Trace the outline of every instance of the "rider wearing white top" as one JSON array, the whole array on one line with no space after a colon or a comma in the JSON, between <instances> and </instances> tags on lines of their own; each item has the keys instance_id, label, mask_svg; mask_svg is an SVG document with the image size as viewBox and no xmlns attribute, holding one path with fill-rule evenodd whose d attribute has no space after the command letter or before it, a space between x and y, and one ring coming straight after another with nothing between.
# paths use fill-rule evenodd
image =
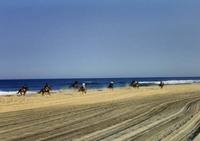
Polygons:
<instances>
[{"instance_id":1,"label":"rider wearing white top","mask_svg":"<svg viewBox=\"0 0 200 141\"><path fill-rule=\"evenodd\" d=\"M86 88L86 84L84 83L82 83L82 87L85 88Z\"/></svg>"}]
</instances>

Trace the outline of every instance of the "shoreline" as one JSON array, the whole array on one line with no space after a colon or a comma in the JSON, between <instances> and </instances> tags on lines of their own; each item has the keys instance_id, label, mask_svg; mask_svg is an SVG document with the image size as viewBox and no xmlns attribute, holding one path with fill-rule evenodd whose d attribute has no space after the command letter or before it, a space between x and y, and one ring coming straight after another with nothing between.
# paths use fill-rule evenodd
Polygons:
<instances>
[{"instance_id":1,"label":"shoreline","mask_svg":"<svg viewBox=\"0 0 200 141\"><path fill-rule=\"evenodd\" d=\"M68 89L59 89L55 90L57 89L51 91L52 94L65 93L70 93L78 91L75 89L70 88ZM0 91L0 97L4 96L9 97L9 96L13 96L17 95L17 92L19 91ZM165 84L165 88L167 86L174 86L189 85L200 85L200 83L187 83L181 84L182 83L178 84ZM105 91L109 89L106 87L102 87L100 88L88 88L87 91ZM37 93L41 90L31 90L27 92L26 96L34 95L39 94ZM155 84L151 84L153 85L141 85L140 88L144 88L159 87L157 83L157 85ZM116 89L124 89L131 88L136 89L128 85L125 86L117 86L113 88Z\"/></svg>"},{"instance_id":2,"label":"shoreline","mask_svg":"<svg viewBox=\"0 0 200 141\"><path fill-rule=\"evenodd\" d=\"M0 96L0 113L5 112L21 110L38 108L43 107L65 105L65 106L69 106L100 103L105 102L128 99L129 98L139 98L141 99L150 96L154 96L174 94L177 95L181 93L189 93L197 91L200 91L200 84L183 84L179 85L167 85L162 89L157 86L142 87L138 89L129 87L117 88L113 89L115 90L103 89L99 91L97 90L88 90L87 94L83 94L79 92L75 91L66 91L53 93L49 96L47 95L43 96L40 94L29 94L26 96L19 96L15 95L5 96Z\"/></svg>"}]
</instances>

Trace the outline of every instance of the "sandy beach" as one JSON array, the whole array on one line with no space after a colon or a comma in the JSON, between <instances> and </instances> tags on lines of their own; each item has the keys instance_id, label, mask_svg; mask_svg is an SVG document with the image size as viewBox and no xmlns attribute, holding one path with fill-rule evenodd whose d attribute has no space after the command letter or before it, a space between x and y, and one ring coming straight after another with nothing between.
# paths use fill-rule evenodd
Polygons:
<instances>
[{"instance_id":1,"label":"sandy beach","mask_svg":"<svg viewBox=\"0 0 200 141\"><path fill-rule=\"evenodd\" d=\"M124 140L145 141L160 141L199 140L200 124L200 84L191 84L189 85L173 85L167 86L162 89L156 86L144 87L137 89L127 87L123 88L117 88L112 91L105 89L100 91L96 90L89 90L87 94L83 94L73 91L57 93L50 96L33 95L29 95L25 97L13 96L0 96L0 141L41 141L48 140L52 141L56 140L60 141L73 140L81 141L82 140L87 141L102 140L106 141L113 140L120 141Z\"/></svg>"}]
</instances>

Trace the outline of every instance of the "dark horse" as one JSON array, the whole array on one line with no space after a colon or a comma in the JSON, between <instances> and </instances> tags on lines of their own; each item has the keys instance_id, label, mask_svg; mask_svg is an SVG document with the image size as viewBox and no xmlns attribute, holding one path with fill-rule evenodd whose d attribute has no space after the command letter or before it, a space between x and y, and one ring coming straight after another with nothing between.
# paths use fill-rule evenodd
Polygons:
<instances>
[{"instance_id":1,"label":"dark horse","mask_svg":"<svg viewBox=\"0 0 200 141\"><path fill-rule=\"evenodd\" d=\"M74 81L70 87L70 88L77 89L79 88L79 84L78 81Z\"/></svg>"},{"instance_id":2,"label":"dark horse","mask_svg":"<svg viewBox=\"0 0 200 141\"><path fill-rule=\"evenodd\" d=\"M140 85L138 81L132 81L130 85L131 87L138 88L140 87Z\"/></svg>"},{"instance_id":3,"label":"dark horse","mask_svg":"<svg viewBox=\"0 0 200 141\"><path fill-rule=\"evenodd\" d=\"M108 86L108 88L113 90L114 88L114 83L115 82L111 81Z\"/></svg>"},{"instance_id":4,"label":"dark horse","mask_svg":"<svg viewBox=\"0 0 200 141\"><path fill-rule=\"evenodd\" d=\"M24 86L22 86L17 93L18 94L20 94L20 96L25 96L27 91L28 91L28 87Z\"/></svg>"},{"instance_id":5,"label":"dark horse","mask_svg":"<svg viewBox=\"0 0 200 141\"><path fill-rule=\"evenodd\" d=\"M86 84L84 82L80 88L79 88L78 92L81 92L86 94L87 93Z\"/></svg>"},{"instance_id":6,"label":"dark horse","mask_svg":"<svg viewBox=\"0 0 200 141\"><path fill-rule=\"evenodd\" d=\"M163 88L165 84L161 81L159 85L161 89L162 88Z\"/></svg>"},{"instance_id":7,"label":"dark horse","mask_svg":"<svg viewBox=\"0 0 200 141\"><path fill-rule=\"evenodd\" d=\"M139 82L137 81L132 81L130 85L131 87L135 88L139 88L140 86Z\"/></svg>"},{"instance_id":8,"label":"dark horse","mask_svg":"<svg viewBox=\"0 0 200 141\"><path fill-rule=\"evenodd\" d=\"M52 90L50 86L46 83L46 85L39 91L39 95L41 92L43 96L46 92L49 96L50 94L51 89Z\"/></svg>"}]
</instances>

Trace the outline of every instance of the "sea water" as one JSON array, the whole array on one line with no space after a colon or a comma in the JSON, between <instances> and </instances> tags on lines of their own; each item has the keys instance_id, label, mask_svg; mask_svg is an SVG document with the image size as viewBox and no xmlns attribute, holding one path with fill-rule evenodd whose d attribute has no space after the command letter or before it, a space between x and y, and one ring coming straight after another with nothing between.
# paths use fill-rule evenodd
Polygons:
<instances>
[{"instance_id":1,"label":"sea water","mask_svg":"<svg viewBox=\"0 0 200 141\"><path fill-rule=\"evenodd\" d=\"M141 85L146 86L153 85L157 85L162 81L166 84L170 85L175 84L185 84L200 83L200 77L146 77L142 78L94 78L66 79L25 79L5 80L0 80L0 95L16 94L16 93L20 87L24 85L29 87L29 92L33 93L38 91L47 83L51 86L53 90L58 91L71 89L71 85L74 81L78 81L81 85L81 83L86 83L88 89L99 89L106 88L108 85L110 81L114 81L114 86L117 87L124 87L129 86L129 84L133 81L139 81Z\"/></svg>"}]
</instances>

